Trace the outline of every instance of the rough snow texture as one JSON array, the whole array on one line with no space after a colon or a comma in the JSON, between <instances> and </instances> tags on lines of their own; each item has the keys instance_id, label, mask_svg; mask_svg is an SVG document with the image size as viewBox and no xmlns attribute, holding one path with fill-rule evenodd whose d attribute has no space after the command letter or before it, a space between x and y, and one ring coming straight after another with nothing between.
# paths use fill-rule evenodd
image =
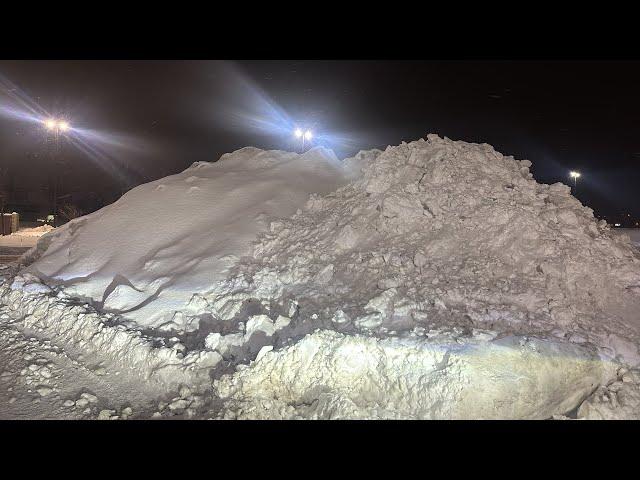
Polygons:
<instances>
[{"instance_id":1,"label":"rough snow texture","mask_svg":"<svg viewBox=\"0 0 640 480\"><path fill-rule=\"evenodd\" d=\"M424 337L398 337L383 339L320 331L279 352L269 352L251 366L216 382L216 391L226 402L221 418L309 418L332 419L360 418L467 419L543 419L569 412L615 372L617 366L599 358L594 348L588 349L566 342L511 337L495 338L485 332L476 332L475 339L444 335L428 339Z\"/></svg>"},{"instance_id":2,"label":"rough snow texture","mask_svg":"<svg viewBox=\"0 0 640 480\"><path fill-rule=\"evenodd\" d=\"M362 166L362 177L328 196L312 196L301 213L273 224L255 248L253 261L244 261L234 269L229 292L212 299L219 318L231 324L248 301L254 306L253 313L281 314L296 304L292 321L279 338L282 346L318 328L377 338L401 336L408 332L429 336L440 330L456 330L472 339L476 330L496 331L501 336L535 336L589 347L595 345L604 356L637 367L640 318L640 257L627 239L612 235L607 225L570 195L568 186L537 184L528 170L532 163L503 156L489 146L455 142L430 135L428 139L360 154L347 162ZM245 377L274 382L290 394L290 405L312 401L304 388L294 389L273 363L274 372L269 373L269 366L255 367L256 373L238 373L242 385ZM456 415L521 418L549 414L551 410L532 411L499 409L493 412L461 409ZM392 397L398 385L390 380L400 375L393 364L383 363L377 398ZM290 365L293 372L311 383L321 384L324 375L307 366ZM535 397L552 396L558 385L533 374L531 382L540 382ZM417 403L402 414L438 418L454 415L451 404L439 413L415 410ZM264 393L241 387L238 394L251 403ZM500 371L516 367L509 362L495 365ZM569 371L571 367L560 362L556 368ZM478 396L472 403L482 401L482 389L477 389ZM460 384L454 375L448 389ZM441 401L459 403L451 396ZM534 395L522 402L534 402ZM268 390L282 391L271 385Z\"/></svg>"},{"instance_id":3,"label":"rough snow texture","mask_svg":"<svg viewBox=\"0 0 640 480\"><path fill-rule=\"evenodd\" d=\"M577 413L577 417L581 419L599 420L602 419L610 420L617 419L640 420L640 370L629 370L622 368L618 373L618 378L607 385L601 387L586 401L581 405Z\"/></svg>"},{"instance_id":4,"label":"rough snow texture","mask_svg":"<svg viewBox=\"0 0 640 480\"><path fill-rule=\"evenodd\" d=\"M116 202L90 215L76 219L46 237L38 247L42 255L27 269L51 286L62 287L68 295L91 300L94 305L103 311L117 313L139 325L182 331L197 329L202 311L199 295L210 291L225 275L227 268L248 252L257 233L268 228L269 218L289 216L306 201L310 193L328 193L346 181L347 176L340 162L330 150L315 148L303 154L261 150L249 147L222 156L216 163L198 162L183 172L133 189Z\"/></svg>"},{"instance_id":5,"label":"rough snow texture","mask_svg":"<svg viewBox=\"0 0 640 480\"><path fill-rule=\"evenodd\" d=\"M136 188L114 204L44 237L22 261L37 261L4 284L0 293L15 324L28 329L28 323L72 341L79 334L82 348L139 369L141 375L168 385L173 382L201 384L210 375L218 405L210 413L217 418L549 418L570 415L582 418L623 418L636 416L640 333L640 254L625 236L612 235L608 226L570 195L568 186L537 184L528 170L532 163L503 156L490 146L456 142L431 135L425 140L360 153L338 165L323 151L302 155L244 149L222 159L220 164L199 164L181 174ZM157 407L163 412L188 411L195 399L181 394ZM161 343L164 328L172 331L171 348ZM617 396L616 404L602 400L613 391ZM152 327L143 335L129 328Z\"/></svg>"},{"instance_id":6,"label":"rough snow texture","mask_svg":"<svg viewBox=\"0 0 640 480\"><path fill-rule=\"evenodd\" d=\"M271 231L261 237L251 260L245 260L233 269L228 292L207 301L220 307L213 313L224 320L239 310L239 303L251 300L266 312L283 313L291 299L296 302L296 317L290 326L300 335L321 327L348 333L365 332L379 336L420 329L459 327L463 329L481 328L516 334L538 334L562 337L576 343L597 343L633 366L639 362L637 343L640 324L640 257L627 239L612 235L606 222L595 219L591 210L580 205L564 184L539 185L529 172L530 162L503 156L490 146L455 142L432 135L427 139L379 151L365 152L345 162L362 166L362 177L326 196L312 196L301 213L271 224Z\"/></svg>"}]
</instances>

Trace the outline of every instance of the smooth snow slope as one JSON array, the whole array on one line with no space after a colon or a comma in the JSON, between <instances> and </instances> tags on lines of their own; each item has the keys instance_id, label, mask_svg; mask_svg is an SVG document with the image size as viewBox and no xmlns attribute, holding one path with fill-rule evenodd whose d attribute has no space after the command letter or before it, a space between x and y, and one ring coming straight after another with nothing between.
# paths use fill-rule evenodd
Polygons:
<instances>
[{"instance_id":1,"label":"smooth snow slope","mask_svg":"<svg viewBox=\"0 0 640 480\"><path fill-rule=\"evenodd\" d=\"M181 173L137 187L112 204L90 215L76 219L46 238L38 248L44 253L27 269L51 285L63 286L66 295L88 299L104 311L120 313L126 319L135 321L138 325L188 331L197 328L200 309L197 295L211 290L216 283L224 278L228 267L250 251L249 246L259 232L267 229L271 216L288 217L304 204L310 193L328 193L347 181L347 173L331 151L319 147L302 154L277 151L266 151L248 147L223 156L216 163L198 162Z\"/></svg>"}]
</instances>

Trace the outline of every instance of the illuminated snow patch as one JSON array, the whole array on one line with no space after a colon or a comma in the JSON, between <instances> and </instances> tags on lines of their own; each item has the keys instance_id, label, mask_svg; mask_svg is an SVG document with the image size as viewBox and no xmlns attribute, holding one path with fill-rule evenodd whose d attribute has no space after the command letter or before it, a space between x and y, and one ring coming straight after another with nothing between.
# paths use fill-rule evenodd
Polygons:
<instances>
[{"instance_id":1,"label":"illuminated snow patch","mask_svg":"<svg viewBox=\"0 0 640 480\"><path fill-rule=\"evenodd\" d=\"M378 338L346 335L331 331L318 331L284 350L267 352L259 360L231 375L224 376L214 384L218 394L226 400L225 409L227 418L308 418L325 419L348 418L483 419L544 419L572 411L599 386L615 376L616 364L600 357L595 350L564 342L522 337L510 337L489 341L477 338L461 339Z\"/></svg>"}]
</instances>

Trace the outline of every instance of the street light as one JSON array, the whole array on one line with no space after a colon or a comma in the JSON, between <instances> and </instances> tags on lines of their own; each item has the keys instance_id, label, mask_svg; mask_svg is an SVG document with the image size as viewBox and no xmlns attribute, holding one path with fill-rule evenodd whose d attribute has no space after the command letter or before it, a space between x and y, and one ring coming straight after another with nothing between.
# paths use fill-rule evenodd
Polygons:
<instances>
[{"instance_id":1,"label":"street light","mask_svg":"<svg viewBox=\"0 0 640 480\"><path fill-rule=\"evenodd\" d=\"M70 126L68 122L64 120L47 119L43 121L48 131L55 131L56 133L60 131L65 132L69 130Z\"/></svg>"},{"instance_id":2,"label":"street light","mask_svg":"<svg viewBox=\"0 0 640 480\"><path fill-rule=\"evenodd\" d=\"M305 145L305 141L311 141L313 137L313 133L309 128L305 131L299 128L295 128L294 133L295 137L301 139L302 143L302 152L304 152Z\"/></svg>"},{"instance_id":3,"label":"street light","mask_svg":"<svg viewBox=\"0 0 640 480\"><path fill-rule=\"evenodd\" d=\"M570 175L570 177L574 179L574 188L577 188L577 180L581 175L579 172L575 171L571 171L569 175Z\"/></svg>"},{"instance_id":4,"label":"street light","mask_svg":"<svg viewBox=\"0 0 640 480\"><path fill-rule=\"evenodd\" d=\"M54 152L52 152L52 163L55 170L55 175L53 193L53 225L56 226L58 199L58 185L60 182L60 166L61 162L58 157L59 149L58 138L60 133L66 133L70 128L70 124L66 120L50 118L43 121L47 130L55 134L55 145Z\"/></svg>"}]
</instances>

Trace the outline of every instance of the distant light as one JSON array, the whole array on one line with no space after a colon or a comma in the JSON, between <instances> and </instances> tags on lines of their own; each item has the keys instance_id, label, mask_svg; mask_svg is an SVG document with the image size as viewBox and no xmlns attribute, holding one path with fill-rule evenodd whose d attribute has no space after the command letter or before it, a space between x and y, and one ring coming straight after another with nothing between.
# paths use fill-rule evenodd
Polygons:
<instances>
[{"instance_id":1,"label":"distant light","mask_svg":"<svg viewBox=\"0 0 640 480\"><path fill-rule=\"evenodd\" d=\"M307 140L311 140L313 137L313 133L309 130L307 130L304 134L304 138Z\"/></svg>"},{"instance_id":2,"label":"distant light","mask_svg":"<svg viewBox=\"0 0 640 480\"><path fill-rule=\"evenodd\" d=\"M294 132L296 138L301 138L303 136L303 132L300 128L296 128Z\"/></svg>"},{"instance_id":3,"label":"distant light","mask_svg":"<svg viewBox=\"0 0 640 480\"><path fill-rule=\"evenodd\" d=\"M575 171L571 171L570 174L571 177L575 179L580 177L582 175L579 172Z\"/></svg>"},{"instance_id":4,"label":"distant light","mask_svg":"<svg viewBox=\"0 0 640 480\"><path fill-rule=\"evenodd\" d=\"M615 227L619 227L622 225L619 223L615 223L614 225Z\"/></svg>"},{"instance_id":5,"label":"distant light","mask_svg":"<svg viewBox=\"0 0 640 480\"><path fill-rule=\"evenodd\" d=\"M53 131L55 130L64 132L70 129L70 126L68 122L64 120L48 119L44 121L45 127L49 130Z\"/></svg>"}]
</instances>

